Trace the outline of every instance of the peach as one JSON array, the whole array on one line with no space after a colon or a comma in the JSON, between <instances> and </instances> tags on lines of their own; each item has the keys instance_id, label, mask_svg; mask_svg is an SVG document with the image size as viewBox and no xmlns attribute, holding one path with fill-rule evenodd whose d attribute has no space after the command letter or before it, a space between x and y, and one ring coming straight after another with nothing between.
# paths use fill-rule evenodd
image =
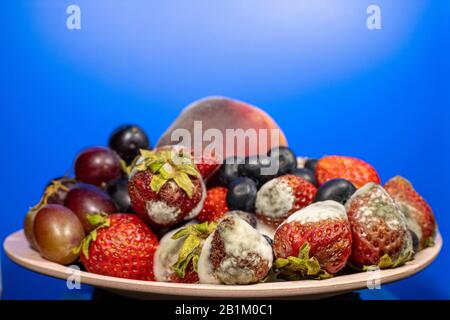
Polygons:
<instances>
[{"instance_id":1,"label":"peach","mask_svg":"<svg viewBox=\"0 0 450 320\"><path fill-rule=\"evenodd\" d=\"M157 147L178 144L196 150L200 148L204 153L213 140L223 147L219 150L215 149L215 156L221 159L235 155L244 156L261 154L265 154L272 148L278 146L287 146L287 141L283 133L277 124L267 113L256 107L243 102L224 97L208 97L194 102L184 109L178 117L166 131L157 143ZM191 135L190 140L180 139L180 130L176 130L181 128L183 132ZM244 150L238 149L238 144L237 139L245 140L245 145ZM234 136L228 136L230 133L230 129L234 132ZM199 141L198 132L202 132ZM221 135L218 142L216 135ZM230 140L235 140L230 146Z\"/></svg>"}]
</instances>

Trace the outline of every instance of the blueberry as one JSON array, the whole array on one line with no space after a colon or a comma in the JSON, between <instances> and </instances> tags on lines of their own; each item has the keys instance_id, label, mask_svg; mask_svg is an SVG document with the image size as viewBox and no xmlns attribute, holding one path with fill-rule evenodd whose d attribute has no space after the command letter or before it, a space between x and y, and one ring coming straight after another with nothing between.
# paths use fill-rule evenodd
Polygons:
<instances>
[{"instance_id":1,"label":"blueberry","mask_svg":"<svg viewBox=\"0 0 450 320\"><path fill-rule=\"evenodd\" d=\"M308 181L314 185L317 186L317 182L313 172L310 170L306 168L295 168L290 174L297 176L304 179Z\"/></svg>"},{"instance_id":2,"label":"blueberry","mask_svg":"<svg viewBox=\"0 0 450 320\"><path fill-rule=\"evenodd\" d=\"M419 250L419 239L416 233L411 230L409 230L411 234L412 237L413 249L416 254Z\"/></svg>"},{"instance_id":3,"label":"blueberry","mask_svg":"<svg viewBox=\"0 0 450 320\"><path fill-rule=\"evenodd\" d=\"M333 179L328 181L319 187L315 197L315 202L329 200L333 200L343 204L347 201L356 190L355 186L349 181L344 179L336 178L338 179Z\"/></svg>"},{"instance_id":4,"label":"blueberry","mask_svg":"<svg viewBox=\"0 0 450 320\"><path fill-rule=\"evenodd\" d=\"M297 167L297 160L296 156L290 148L283 146L273 148L268 152L268 156L278 162L278 175L283 175L289 173Z\"/></svg>"},{"instance_id":5,"label":"blueberry","mask_svg":"<svg viewBox=\"0 0 450 320\"><path fill-rule=\"evenodd\" d=\"M270 172L272 161L271 157L259 155L261 156L251 156L245 158L243 163L239 166L239 175L242 177L247 177L255 181L257 188L261 187L263 184L277 176L277 171Z\"/></svg>"},{"instance_id":6,"label":"blueberry","mask_svg":"<svg viewBox=\"0 0 450 320\"><path fill-rule=\"evenodd\" d=\"M128 191L128 179L122 178L107 186L107 192L116 204L120 212L125 213L129 212L133 212L131 205L130 197Z\"/></svg>"},{"instance_id":7,"label":"blueberry","mask_svg":"<svg viewBox=\"0 0 450 320\"><path fill-rule=\"evenodd\" d=\"M273 240L268 236L263 234L263 236L272 247L273 244Z\"/></svg>"},{"instance_id":8,"label":"blueberry","mask_svg":"<svg viewBox=\"0 0 450 320\"><path fill-rule=\"evenodd\" d=\"M218 177L219 181L222 185L228 186L233 180L239 177L239 167L244 161L244 159L235 157L231 157L226 159L225 159L224 163L220 168L218 173Z\"/></svg>"},{"instance_id":9,"label":"blueberry","mask_svg":"<svg viewBox=\"0 0 450 320\"><path fill-rule=\"evenodd\" d=\"M227 206L230 210L239 210L247 212L253 212L257 192L257 188L255 182L249 178L245 177L239 177L231 182L229 186L226 198Z\"/></svg>"},{"instance_id":10,"label":"blueberry","mask_svg":"<svg viewBox=\"0 0 450 320\"><path fill-rule=\"evenodd\" d=\"M148 137L144 131L139 127L135 125L124 125L114 130L109 139L109 147L115 151L127 164L130 164L139 153L139 149L150 149L150 143Z\"/></svg>"},{"instance_id":11,"label":"blueberry","mask_svg":"<svg viewBox=\"0 0 450 320\"><path fill-rule=\"evenodd\" d=\"M304 167L310 170L315 174L318 161L319 160L315 159L311 158L312 159L307 159L305 162Z\"/></svg>"},{"instance_id":12,"label":"blueberry","mask_svg":"<svg viewBox=\"0 0 450 320\"><path fill-rule=\"evenodd\" d=\"M273 239L272 239L268 236L264 234L263 235L263 236L271 247L272 247L272 250L273 260L276 260L276 256L274 251L273 248Z\"/></svg>"}]
</instances>

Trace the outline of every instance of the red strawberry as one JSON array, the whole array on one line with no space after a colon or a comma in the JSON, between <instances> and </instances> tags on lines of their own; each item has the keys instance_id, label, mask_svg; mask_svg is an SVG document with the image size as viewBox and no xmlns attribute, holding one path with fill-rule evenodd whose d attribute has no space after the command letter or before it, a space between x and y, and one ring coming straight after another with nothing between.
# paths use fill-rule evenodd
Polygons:
<instances>
[{"instance_id":1,"label":"red strawberry","mask_svg":"<svg viewBox=\"0 0 450 320\"><path fill-rule=\"evenodd\" d=\"M193 269L192 264L189 264L185 271L186 273L182 279L179 275L175 274L177 273L172 273L169 278L170 283L171 282L178 283L197 283L199 282L199 278L197 272Z\"/></svg>"},{"instance_id":2,"label":"red strawberry","mask_svg":"<svg viewBox=\"0 0 450 320\"><path fill-rule=\"evenodd\" d=\"M206 196L205 202L204 202L202 210L196 219L201 222L208 221L210 222L218 220L229 210L226 203L227 188L223 187L215 187L208 190Z\"/></svg>"},{"instance_id":3,"label":"red strawberry","mask_svg":"<svg viewBox=\"0 0 450 320\"><path fill-rule=\"evenodd\" d=\"M402 211L405 215L408 221L413 220L420 226L420 230L414 230L418 235L420 246L422 248L432 245L436 227L434 215L432 209L419 193L417 193L411 183L406 179L400 176L397 176L390 179L384 186L386 190L397 203Z\"/></svg>"},{"instance_id":4,"label":"red strawberry","mask_svg":"<svg viewBox=\"0 0 450 320\"><path fill-rule=\"evenodd\" d=\"M92 215L88 217L98 227L87 236L79 248L81 252L80 257L82 263L89 272L110 276L124 278L153 281L154 279L153 264L153 257L158 245L158 239L146 224L135 215L131 214L113 214L106 217L99 215Z\"/></svg>"},{"instance_id":5,"label":"red strawberry","mask_svg":"<svg viewBox=\"0 0 450 320\"><path fill-rule=\"evenodd\" d=\"M292 280L306 278L326 278L332 276L344 267L351 253L351 249L352 237L344 206L337 202L329 200L328 201L318 202L298 211L289 217L277 230L275 234L273 246L276 259L274 268L278 269L282 277Z\"/></svg>"},{"instance_id":6,"label":"red strawberry","mask_svg":"<svg viewBox=\"0 0 450 320\"><path fill-rule=\"evenodd\" d=\"M166 149L155 151L141 151L142 155L136 162L131 170L129 185L129 191L132 207L143 220L155 226L162 227L172 226L182 221L194 218L201 210L206 194L205 187L198 171L193 163L190 155L173 149Z\"/></svg>"},{"instance_id":7,"label":"red strawberry","mask_svg":"<svg viewBox=\"0 0 450 320\"><path fill-rule=\"evenodd\" d=\"M342 178L348 180L354 184L357 189L369 182L380 183L380 179L378 174L374 168L369 164L359 159L351 157L333 155L335 156L325 156L318 161L316 169L316 178L319 185L336 178Z\"/></svg>"},{"instance_id":8,"label":"red strawberry","mask_svg":"<svg viewBox=\"0 0 450 320\"><path fill-rule=\"evenodd\" d=\"M220 165L216 157L212 156L203 155L200 157L195 157L195 154L193 154L194 158L194 162L200 174L205 181L213 175L217 170L220 166Z\"/></svg>"},{"instance_id":9,"label":"red strawberry","mask_svg":"<svg viewBox=\"0 0 450 320\"><path fill-rule=\"evenodd\" d=\"M318 189L314 185L302 178L292 175L284 175L271 180L263 185L260 189L257 194L255 205L257 216L267 224L277 226L285 219L296 211L309 205L313 200Z\"/></svg>"},{"instance_id":10,"label":"red strawberry","mask_svg":"<svg viewBox=\"0 0 450 320\"><path fill-rule=\"evenodd\" d=\"M373 183L369 183L355 192L346 204L347 213L353 232L353 247L351 259L352 263L357 267L362 268L372 265L377 265L381 268L395 267L409 260L412 254L412 238L407 226L406 218L398 206L385 190L379 185Z\"/></svg>"}]
</instances>

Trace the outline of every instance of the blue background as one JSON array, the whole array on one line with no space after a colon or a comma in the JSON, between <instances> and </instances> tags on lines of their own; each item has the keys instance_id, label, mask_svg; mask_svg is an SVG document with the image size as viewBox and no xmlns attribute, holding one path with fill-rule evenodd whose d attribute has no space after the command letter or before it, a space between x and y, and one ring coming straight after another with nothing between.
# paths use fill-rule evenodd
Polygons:
<instances>
[{"instance_id":1,"label":"blue background","mask_svg":"<svg viewBox=\"0 0 450 320\"><path fill-rule=\"evenodd\" d=\"M291 145L299 155L318 157L325 153L352 155L366 160L376 167L384 181L395 174L407 176L434 208L441 232L446 240L450 237L449 205L449 106L450 3L446 1L375 1L228 0L224 1L176 0L152 1L79 0L73 1L2 1L0 68L0 108L1 192L0 239L20 228L27 208L37 202L44 186L50 179L71 170L72 162L78 151L86 146L105 144L111 130L122 123L138 123L146 129L154 143L184 106L197 99L210 95L224 95L249 102L268 111L283 129ZM381 291L363 292L364 298L450 298L450 253L445 245L441 254L432 266L412 278L384 287ZM65 282L33 273L11 263L2 252L4 298L56 299L75 296L64 288ZM66 7L74 3L81 7L81 30L67 30L66 25ZM382 30L368 30L366 8L373 2L381 7ZM89 287L77 295L82 298L88 295Z\"/></svg>"}]
</instances>

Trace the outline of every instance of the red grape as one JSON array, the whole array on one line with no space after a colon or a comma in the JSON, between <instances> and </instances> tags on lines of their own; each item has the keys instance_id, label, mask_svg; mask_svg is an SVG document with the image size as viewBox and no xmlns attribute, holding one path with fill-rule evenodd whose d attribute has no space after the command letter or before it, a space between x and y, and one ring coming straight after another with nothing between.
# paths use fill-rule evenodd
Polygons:
<instances>
[{"instance_id":1,"label":"red grape","mask_svg":"<svg viewBox=\"0 0 450 320\"><path fill-rule=\"evenodd\" d=\"M45 189L42 197L38 204L37 204L29 210L24 220L24 232L27 239L29 243L32 248L37 249L37 247L33 231L34 220L37 213L42 207L48 204L58 204L63 205L66 196L69 191L72 187L76 185L76 180L65 177L61 177L53 180L48 183Z\"/></svg>"},{"instance_id":2,"label":"red grape","mask_svg":"<svg viewBox=\"0 0 450 320\"><path fill-rule=\"evenodd\" d=\"M79 256L72 251L79 246L85 235L82 225L76 215L69 209L63 206L55 204L51 204L43 207L39 210L35 216L33 230L37 246L42 256L51 261L63 264L69 264L75 261Z\"/></svg>"},{"instance_id":3,"label":"red grape","mask_svg":"<svg viewBox=\"0 0 450 320\"><path fill-rule=\"evenodd\" d=\"M75 173L77 180L87 183L99 186L119 178L121 174L120 158L115 152L108 148L102 147L92 147L81 152L75 160Z\"/></svg>"},{"instance_id":4,"label":"red grape","mask_svg":"<svg viewBox=\"0 0 450 320\"><path fill-rule=\"evenodd\" d=\"M24 229L24 233L28 242L33 249L37 249L37 246L33 230L34 222L35 217L38 211L38 208L34 207L35 208L30 209L27 214L25 218L23 223Z\"/></svg>"},{"instance_id":5,"label":"red grape","mask_svg":"<svg viewBox=\"0 0 450 320\"><path fill-rule=\"evenodd\" d=\"M71 188L73 188L77 184L75 180L70 178L64 177L60 177L62 178L57 178L49 182L46 188L45 192L49 194L47 201L48 204L58 204L63 205L66 197Z\"/></svg>"},{"instance_id":6,"label":"red grape","mask_svg":"<svg viewBox=\"0 0 450 320\"><path fill-rule=\"evenodd\" d=\"M92 185L82 184L70 190L65 200L65 206L72 210L78 217L87 233L93 230L95 226L91 225L87 218L87 215L92 214L99 214L104 213L106 214L117 213L117 207L109 195L108 195L100 189Z\"/></svg>"}]
</instances>

